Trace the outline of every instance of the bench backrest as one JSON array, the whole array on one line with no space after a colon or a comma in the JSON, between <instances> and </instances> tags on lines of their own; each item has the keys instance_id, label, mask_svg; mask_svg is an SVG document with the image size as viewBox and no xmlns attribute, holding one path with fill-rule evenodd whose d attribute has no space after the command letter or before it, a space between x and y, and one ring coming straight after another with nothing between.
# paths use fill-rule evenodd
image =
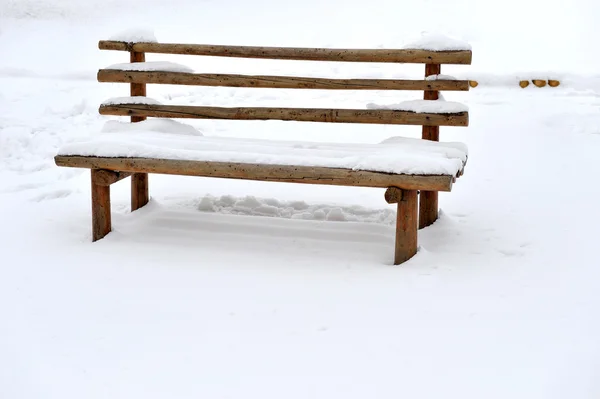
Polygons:
<instances>
[{"instance_id":1,"label":"bench backrest","mask_svg":"<svg viewBox=\"0 0 600 399\"><path fill-rule=\"evenodd\" d=\"M269 119L320 122L423 125L423 139L439 141L439 126L468 126L468 112L442 113L430 113L384 109L334 109L251 107L232 108L200 106L138 104L112 104L100 106L100 113L104 115L131 116L134 123L149 117L213 119L269 120ZM144 62L146 53L291 60L357 62L425 64L425 77L440 74L442 64L471 64L471 50L449 51L436 51L413 49L344 49L265 47L154 43L144 42L132 43L116 41L99 41L99 48L103 50L113 50L130 52L130 63ZM115 69L103 69L98 72L98 82L118 82L131 84L131 96L146 96L146 84L162 84L258 88L353 90L424 90L423 100L437 100L439 90L458 91L469 91L469 82L465 80L433 80L363 79L339 79L281 76L256 76L225 74L204 74L169 71L138 71Z\"/></svg>"}]
</instances>

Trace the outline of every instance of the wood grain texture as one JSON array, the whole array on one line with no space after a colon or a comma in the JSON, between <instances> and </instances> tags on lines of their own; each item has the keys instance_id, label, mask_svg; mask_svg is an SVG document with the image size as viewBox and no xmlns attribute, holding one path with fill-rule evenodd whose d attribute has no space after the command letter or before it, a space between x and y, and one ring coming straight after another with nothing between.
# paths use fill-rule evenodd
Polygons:
<instances>
[{"instance_id":1,"label":"wood grain texture","mask_svg":"<svg viewBox=\"0 0 600 399\"><path fill-rule=\"evenodd\" d=\"M420 201L419 212L419 229L425 228L431 225L438 219L439 207L439 196L437 191L426 191L424 190L420 192L420 196L419 203Z\"/></svg>"},{"instance_id":2,"label":"wood grain texture","mask_svg":"<svg viewBox=\"0 0 600 399\"><path fill-rule=\"evenodd\" d=\"M419 199L419 228L424 228L434 223L438 217L438 195L437 191L421 191ZM422 139L434 141L439 141L439 126L423 126L422 131ZM441 73L441 65L433 64L427 64L425 70L425 76L436 75ZM435 91L424 91L424 100L437 100L439 97L439 92Z\"/></svg>"},{"instance_id":3,"label":"wood grain texture","mask_svg":"<svg viewBox=\"0 0 600 399\"><path fill-rule=\"evenodd\" d=\"M428 140L439 141L439 126L424 126L422 133L422 138ZM439 75L441 72L441 65L431 64L433 65L427 64L425 70L425 77L433 75ZM424 93L424 100L439 100L439 92L434 90L426 90Z\"/></svg>"},{"instance_id":4,"label":"wood grain texture","mask_svg":"<svg viewBox=\"0 0 600 399\"><path fill-rule=\"evenodd\" d=\"M99 111L101 115L157 117L168 118L219 119L252 120L278 120L312 122L351 123L413 125L440 126L468 126L468 112L464 112L452 114L432 114L390 110L326 109L302 108L272 108L250 107L227 108L221 107L169 105L120 104L101 105Z\"/></svg>"},{"instance_id":5,"label":"wood grain texture","mask_svg":"<svg viewBox=\"0 0 600 399\"><path fill-rule=\"evenodd\" d=\"M103 170L101 169L96 171L95 176L95 184L103 186L109 186L127 177L131 176L131 172L121 172L109 170Z\"/></svg>"},{"instance_id":6,"label":"wood grain texture","mask_svg":"<svg viewBox=\"0 0 600 399\"><path fill-rule=\"evenodd\" d=\"M224 87L251 88L309 89L338 90L428 90L469 91L469 80L437 80L433 81L419 80L364 79L340 79L305 77L252 75L222 74L202 74L179 72L163 72L129 71L109 69L98 70L97 78L99 82L122 83L137 83Z\"/></svg>"},{"instance_id":7,"label":"wood grain texture","mask_svg":"<svg viewBox=\"0 0 600 399\"><path fill-rule=\"evenodd\" d=\"M107 235L112 230L111 221L110 188L110 186L99 184L103 179L101 171L91 169L91 187L92 209L92 237L93 241L97 241Z\"/></svg>"},{"instance_id":8,"label":"wood grain texture","mask_svg":"<svg viewBox=\"0 0 600 399\"><path fill-rule=\"evenodd\" d=\"M134 82L136 83L131 83L130 88L130 96L147 96L146 86L144 83L138 82ZM132 63L141 62L145 62L145 54L140 52L130 52L130 62ZM146 117L140 116L131 116L131 122L138 122L142 121L146 119Z\"/></svg>"},{"instance_id":9,"label":"wood grain texture","mask_svg":"<svg viewBox=\"0 0 600 399\"><path fill-rule=\"evenodd\" d=\"M395 204L401 201L402 197L402 189L401 189L397 187L390 187L385 191L384 196L385 199L388 204Z\"/></svg>"},{"instance_id":10,"label":"wood grain texture","mask_svg":"<svg viewBox=\"0 0 600 399\"><path fill-rule=\"evenodd\" d=\"M131 181L131 210L132 212L146 205L149 201L149 178L148 173L133 173Z\"/></svg>"},{"instance_id":11,"label":"wood grain texture","mask_svg":"<svg viewBox=\"0 0 600 399\"><path fill-rule=\"evenodd\" d=\"M98 45L99 49L104 50L130 51L148 53L174 54L248 58L298 60L323 61L358 62L407 63L436 64L471 64L472 54L471 50L455 51L435 51L411 49L345 49L311 48L269 47L218 45L161 43L131 43L115 41L100 41Z\"/></svg>"},{"instance_id":12,"label":"wood grain texture","mask_svg":"<svg viewBox=\"0 0 600 399\"><path fill-rule=\"evenodd\" d=\"M332 185L387 188L392 186L411 190L420 190L451 191L454 177L447 175L403 175L335 168L300 166L252 164L178 160L137 158L114 158L71 156L55 156L55 163L59 166L115 170L138 173L152 173L255 180L326 185Z\"/></svg>"},{"instance_id":13,"label":"wood grain texture","mask_svg":"<svg viewBox=\"0 0 600 399\"><path fill-rule=\"evenodd\" d=\"M394 265L403 263L411 258L417 253L418 245L418 212L417 191L413 190L401 190L402 196L398 203L397 212L395 250Z\"/></svg>"}]
</instances>

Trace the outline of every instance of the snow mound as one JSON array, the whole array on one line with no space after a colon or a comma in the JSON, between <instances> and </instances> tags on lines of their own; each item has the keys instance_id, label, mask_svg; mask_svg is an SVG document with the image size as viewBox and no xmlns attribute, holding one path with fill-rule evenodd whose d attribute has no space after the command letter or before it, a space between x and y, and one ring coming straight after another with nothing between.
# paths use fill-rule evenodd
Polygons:
<instances>
[{"instance_id":1,"label":"snow mound","mask_svg":"<svg viewBox=\"0 0 600 399\"><path fill-rule=\"evenodd\" d=\"M455 77L450 75L439 74L435 74L437 75L431 75L426 77L425 80L429 81L444 80L459 80Z\"/></svg>"},{"instance_id":2,"label":"snow mound","mask_svg":"<svg viewBox=\"0 0 600 399\"><path fill-rule=\"evenodd\" d=\"M153 61L151 62L147 62L125 63L114 64L107 67L105 69L121 70L130 71L145 71L150 72L154 71L175 72L179 72L192 73L194 70L184 65L167 61Z\"/></svg>"},{"instance_id":3,"label":"snow mound","mask_svg":"<svg viewBox=\"0 0 600 399\"><path fill-rule=\"evenodd\" d=\"M466 147L462 150L452 144L425 141L418 139L410 139L382 144L359 144L282 141L223 137L191 137L185 134L175 134L169 126L148 126L148 123L161 123L160 119L143 123L117 125L113 124L108 127L109 132L117 131L120 127L126 125L127 134L100 134L86 140L65 145L59 151L59 155L95 156L100 157L131 157L212 162L262 164L271 165L291 165L336 168L413 175L449 175L454 176L462 169L467 158Z\"/></svg>"},{"instance_id":4,"label":"snow mound","mask_svg":"<svg viewBox=\"0 0 600 399\"><path fill-rule=\"evenodd\" d=\"M471 50L472 48L470 44L461 40L438 33L432 32L424 32L421 37L403 46L404 49L415 49L435 51L452 51Z\"/></svg>"},{"instance_id":5,"label":"snow mound","mask_svg":"<svg viewBox=\"0 0 600 399\"><path fill-rule=\"evenodd\" d=\"M421 113L450 114L464 112L468 112L468 106L461 103L446 101L441 96L439 100L413 100L400 102L400 103L384 105L373 103L367 103L367 109L385 109Z\"/></svg>"},{"instance_id":6,"label":"snow mound","mask_svg":"<svg viewBox=\"0 0 600 399\"><path fill-rule=\"evenodd\" d=\"M103 133L118 133L125 132L129 133L134 132L144 132L159 133L171 135L203 136L201 132L193 126L169 119L149 119L140 122L134 123L111 120L106 122L101 131Z\"/></svg>"},{"instance_id":7,"label":"snow mound","mask_svg":"<svg viewBox=\"0 0 600 399\"><path fill-rule=\"evenodd\" d=\"M113 41L132 42L134 43L139 42L149 42L156 43L157 41L154 33L151 29L141 28L135 29L129 29L118 33L109 37L109 40Z\"/></svg>"},{"instance_id":8,"label":"snow mound","mask_svg":"<svg viewBox=\"0 0 600 399\"><path fill-rule=\"evenodd\" d=\"M107 105L128 104L134 104L157 105L161 105L161 103L155 99L143 96L132 96L130 97L117 97L108 99L102 102L101 105Z\"/></svg>"},{"instance_id":9,"label":"snow mound","mask_svg":"<svg viewBox=\"0 0 600 399\"><path fill-rule=\"evenodd\" d=\"M390 209L371 209L359 206L344 206L328 204L312 204L302 201L286 201L273 198L260 198L252 196L247 196L242 198L229 195L218 197L207 195L199 200L195 207L200 211L214 213L284 218L291 219L314 220L323 220L341 222L350 222L373 223L391 225L395 223L395 212Z\"/></svg>"},{"instance_id":10,"label":"snow mound","mask_svg":"<svg viewBox=\"0 0 600 399\"><path fill-rule=\"evenodd\" d=\"M446 151L447 151L446 156L452 157L453 156L457 156L461 153L468 155L468 148L465 143L457 142L444 142L443 144ZM380 144L409 145L416 139L398 136L394 136L386 139L380 142ZM426 146L428 145L432 146L432 150L439 151L438 142L426 140L421 140L423 141L422 146Z\"/></svg>"}]
</instances>

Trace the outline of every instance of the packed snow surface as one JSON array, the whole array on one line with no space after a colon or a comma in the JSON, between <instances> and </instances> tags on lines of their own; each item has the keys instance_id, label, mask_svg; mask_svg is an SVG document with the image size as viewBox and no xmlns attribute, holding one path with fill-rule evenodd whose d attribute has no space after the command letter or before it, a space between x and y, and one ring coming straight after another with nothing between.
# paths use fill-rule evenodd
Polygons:
<instances>
[{"instance_id":1,"label":"packed snow surface","mask_svg":"<svg viewBox=\"0 0 600 399\"><path fill-rule=\"evenodd\" d=\"M144 132L163 133L170 135L178 135L201 136L203 135L196 127L170 119L148 119L143 121L134 123L113 120L107 121L101 130L102 133L125 133L125 137L131 135L131 132L138 132L143 134ZM171 136L166 136L167 138Z\"/></svg>"},{"instance_id":2,"label":"packed snow surface","mask_svg":"<svg viewBox=\"0 0 600 399\"><path fill-rule=\"evenodd\" d=\"M385 141L381 144L354 144L283 141L212 137L192 137L168 131L162 126L155 130L126 129L128 134L119 134L111 126L110 134L100 134L89 140L68 144L60 149L59 155L71 155L105 157L129 157L163 159L218 162L251 163L273 165L290 165L337 168L414 175L455 175L462 169L467 157L466 145L459 143L438 143L416 139L396 137Z\"/></svg>"}]
</instances>

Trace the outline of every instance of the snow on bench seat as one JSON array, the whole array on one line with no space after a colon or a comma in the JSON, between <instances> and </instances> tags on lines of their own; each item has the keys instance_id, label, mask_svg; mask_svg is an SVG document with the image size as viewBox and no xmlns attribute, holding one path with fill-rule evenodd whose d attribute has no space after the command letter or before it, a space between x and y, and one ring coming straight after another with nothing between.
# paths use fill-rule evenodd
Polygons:
<instances>
[{"instance_id":1,"label":"snow on bench seat","mask_svg":"<svg viewBox=\"0 0 600 399\"><path fill-rule=\"evenodd\" d=\"M101 133L89 139L63 146L59 151L58 156L74 156L120 158L141 158L216 162L339 168L366 171L413 175L439 175L456 176L460 174L467 159L467 147L461 143L441 143L401 137L394 137L377 144L343 143L326 143L291 141L278 141L255 139L204 136L192 127L172 120L146 120L133 124L111 121Z\"/></svg>"}]
</instances>

